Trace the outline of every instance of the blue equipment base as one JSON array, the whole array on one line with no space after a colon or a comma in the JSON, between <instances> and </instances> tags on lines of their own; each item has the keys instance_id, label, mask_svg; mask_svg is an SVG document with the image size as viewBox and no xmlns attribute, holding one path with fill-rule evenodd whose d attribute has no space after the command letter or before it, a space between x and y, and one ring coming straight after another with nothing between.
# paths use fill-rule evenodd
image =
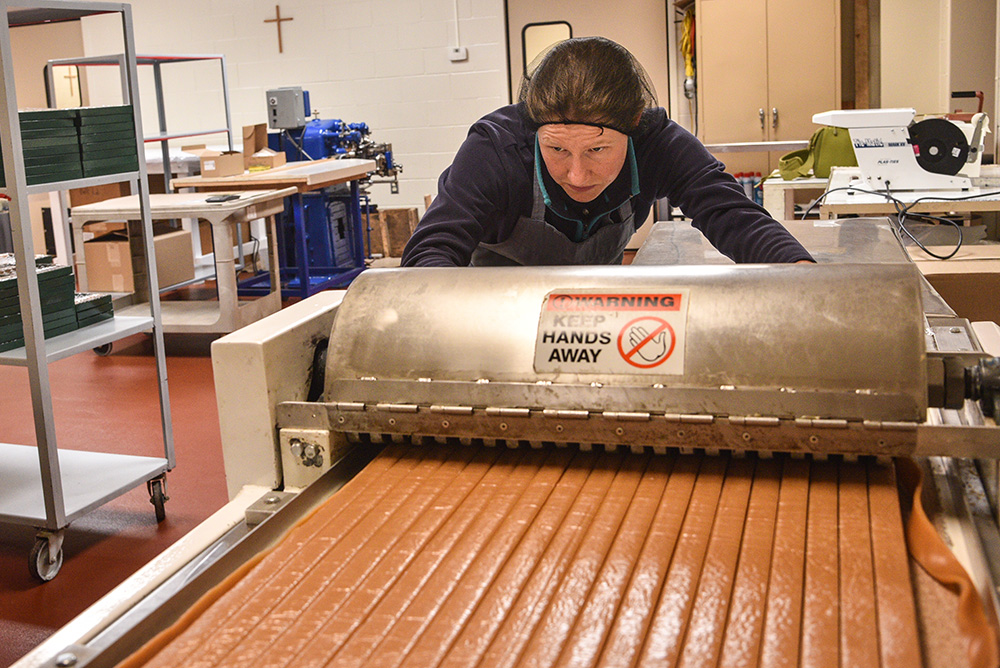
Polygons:
<instances>
[{"instance_id":1,"label":"blue equipment base","mask_svg":"<svg viewBox=\"0 0 1000 668\"><path fill-rule=\"evenodd\" d=\"M325 289L345 287L365 269L365 257L359 187L357 181L350 181L348 191L335 191L329 188L313 192L293 194L286 202L285 210L277 226L277 248L279 261L282 298L305 298ZM270 292L270 277L265 273L239 282L239 295L258 296Z\"/></svg>"}]
</instances>

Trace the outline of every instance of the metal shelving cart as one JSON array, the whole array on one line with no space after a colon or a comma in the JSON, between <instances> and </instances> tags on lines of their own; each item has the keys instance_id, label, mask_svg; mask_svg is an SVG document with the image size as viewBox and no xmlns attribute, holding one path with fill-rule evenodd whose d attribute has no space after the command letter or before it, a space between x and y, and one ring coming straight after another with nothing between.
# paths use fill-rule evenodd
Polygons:
<instances>
[{"instance_id":1,"label":"metal shelving cart","mask_svg":"<svg viewBox=\"0 0 1000 668\"><path fill-rule=\"evenodd\" d=\"M135 61L139 67L148 66L152 69L159 133L143 137L146 144L159 143L163 168L164 192L171 193L171 183L174 161L170 154L170 140L221 134L225 134L229 151L234 150L234 144L225 56L221 54L175 55L157 54L138 54ZM162 69L165 65L181 63L203 62L218 61L221 76L222 98L224 106L225 126L206 129L168 130ZM65 66L90 67L124 66L125 54L56 59L48 60L44 69L47 95L52 107L56 98L55 89L55 67ZM57 244L61 243L66 247L62 250L66 257L72 257L71 231L64 212L70 207L65 192L59 192L59 211L53 212L53 224L61 227L61 233L56 235ZM192 168L196 173L197 162L195 158L194 165L177 163L181 176L190 176ZM198 282L211 277L210 272L189 282ZM161 289L161 293L181 286L175 285ZM204 252L198 243L195 248L196 254ZM122 95L124 100L127 92L123 83ZM198 237L195 229L194 240Z\"/></svg>"},{"instance_id":2,"label":"metal shelving cart","mask_svg":"<svg viewBox=\"0 0 1000 668\"><path fill-rule=\"evenodd\" d=\"M124 52L121 70L125 106L132 106L137 155L142 156L143 137L137 95L137 70L130 5L121 3L50 0L31 2L0 0L0 89L4 97L0 109L0 142L6 179L0 195L10 199L10 214L18 281L18 292L25 347L0 354L0 364L26 367L29 375L36 439L36 446L0 444L0 522L34 526L39 530L29 563L32 573L45 582L56 576L62 564L62 546L65 529L72 521L129 490L146 482L158 521L164 518L166 472L175 464L160 307L157 285L156 269L145 162L138 159L136 171L32 185L27 183L14 79L10 35L10 27L76 19L95 14L119 13L122 21ZM136 287L135 300L147 302L149 315L119 317L45 340L40 295L27 201L29 194L126 181L141 200L141 220L134 222L134 250L144 257L147 281ZM99 347L138 332L152 333L160 399L164 457L152 457L57 449L48 363Z\"/></svg>"},{"instance_id":3,"label":"metal shelving cart","mask_svg":"<svg viewBox=\"0 0 1000 668\"><path fill-rule=\"evenodd\" d=\"M144 137L145 143L160 142L164 167L164 178L165 192L171 192L170 181L170 166L169 140L217 134L226 134L230 152L234 149L230 103L225 61L225 56L221 54L181 55L160 55L140 54L135 57L139 67L148 66L152 68L158 117L159 130L157 134ZM174 63L186 63L219 60L226 123L225 127L174 132L168 131L163 87L162 66ZM55 99L53 68L57 66L124 66L125 53L115 55L57 59L49 60L45 67L45 77L50 101ZM126 93L123 86L123 99Z\"/></svg>"}]
</instances>

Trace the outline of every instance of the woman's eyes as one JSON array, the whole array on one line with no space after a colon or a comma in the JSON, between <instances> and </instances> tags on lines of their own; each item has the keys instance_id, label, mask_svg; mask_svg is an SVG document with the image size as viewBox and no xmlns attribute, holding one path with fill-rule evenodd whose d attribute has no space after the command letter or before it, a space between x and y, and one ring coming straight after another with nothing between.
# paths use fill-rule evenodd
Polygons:
<instances>
[{"instance_id":1,"label":"woman's eyes","mask_svg":"<svg viewBox=\"0 0 1000 668\"><path fill-rule=\"evenodd\" d=\"M592 147L586 150L592 153L600 153L605 152L610 148L606 146L598 146L596 147ZM565 148L556 146L548 146L547 149L555 153L569 153Z\"/></svg>"}]
</instances>

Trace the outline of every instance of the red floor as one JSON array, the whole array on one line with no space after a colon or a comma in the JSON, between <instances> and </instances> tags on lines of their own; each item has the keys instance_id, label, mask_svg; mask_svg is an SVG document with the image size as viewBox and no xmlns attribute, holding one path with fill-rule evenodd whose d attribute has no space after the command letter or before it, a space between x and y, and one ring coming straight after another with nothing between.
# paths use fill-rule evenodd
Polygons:
<instances>
[{"instance_id":1,"label":"red floor","mask_svg":"<svg viewBox=\"0 0 1000 668\"><path fill-rule=\"evenodd\" d=\"M208 343L189 339L168 341L167 365L177 466L168 476L167 520L157 525L145 486L134 489L71 524L65 535L63 568L55 579L43 585L29 575L28 556L36 536L33 528L0 523L0 666L7 667L227 502L218 421ZM155 366L146 334L115 343L115 352L105 358L87 352L49 365L57 438L60 448L163 456ZM0 442L35 444L27 371L23 368L0 366Z\"/></svg>"}]
</instances>

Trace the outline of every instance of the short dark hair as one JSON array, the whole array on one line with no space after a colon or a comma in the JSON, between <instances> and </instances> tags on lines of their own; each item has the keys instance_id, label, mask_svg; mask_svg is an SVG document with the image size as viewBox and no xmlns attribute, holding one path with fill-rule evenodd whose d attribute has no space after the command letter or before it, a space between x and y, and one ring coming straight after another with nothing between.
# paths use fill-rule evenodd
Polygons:
<instances>
[{"instance_id":1,"label":"short dark hair","mask_svg":"<svg viewBox=\"0 0 1000 668\"><path fill-rule=\"evenodd\" d=\"M657 106L655 91L645 71L637 60L625 47L603 37L584 37L560 41L532 63L520 85L519 98L532 122L538 125L549 123L578 123L608 127L627 134L635 130L645 109Z\"/></svg>"}]
</instances>

